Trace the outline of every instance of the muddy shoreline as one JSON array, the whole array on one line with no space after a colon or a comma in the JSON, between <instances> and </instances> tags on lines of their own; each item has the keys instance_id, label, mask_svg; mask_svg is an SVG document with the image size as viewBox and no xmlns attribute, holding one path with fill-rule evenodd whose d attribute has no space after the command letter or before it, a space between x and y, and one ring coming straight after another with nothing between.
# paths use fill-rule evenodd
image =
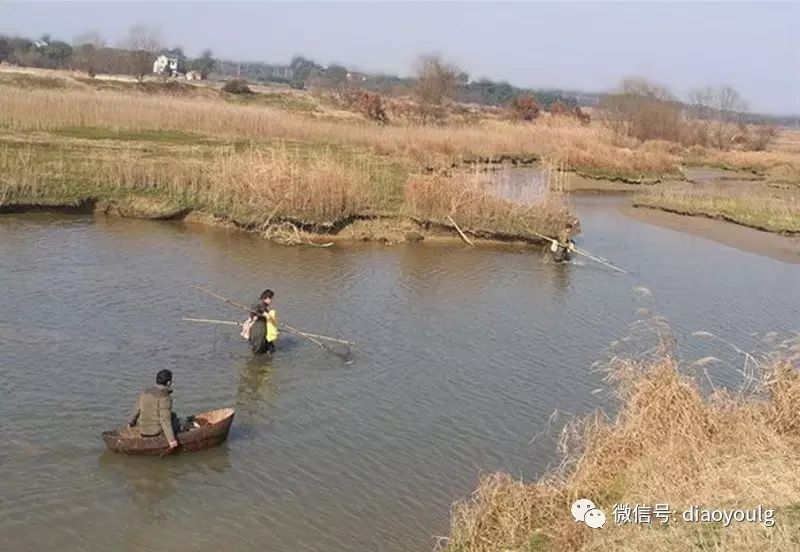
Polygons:
<instances>
[{"instance_id":1,"label":"muddy shoreline","mask_svg":"<svg viewBox=\"0 0 800 552\"><path fill-rule=\"evenodd\" d=\"M800 264L800 236L788 236L765 231L718 219L702 216L692 216L665 211L660 209L635 207L630 205L621 205L619 210L627 216L662 227L709 239L718 243L744 251L764 256L787 263Z\"/></svg>"},{"instance_id":2,"label":"muddy shoreline","mask_svg":"<svg viewBox=\"0 0 800 552\"><path fill-rule=\"evenodd\" d=\"M356 217L336 229L335 233L322 233L301 230L304 241L293 245L321 246L326 247L331 245L344 246L350 244L377 243L389 246L403 243L452 244L466 245L454 229L432 222L421 222L408 217L375 215L370 217ZM186 224L212 226L227 228L241 232L260 235L267 239L264 228L246 224L226 216L189 209L172 209L159 213L132 212L113 203L91 199L86 199L70 204L44 204L32 203L0 205L0 214L50 213L115 217L147 220L180 222ZM476 247L536 248L544 245L544 241L535 239L525 239L512 236L482 237L465 230ZM270 240L280 244L279 240Z\"/></svg>"}]
</instances>

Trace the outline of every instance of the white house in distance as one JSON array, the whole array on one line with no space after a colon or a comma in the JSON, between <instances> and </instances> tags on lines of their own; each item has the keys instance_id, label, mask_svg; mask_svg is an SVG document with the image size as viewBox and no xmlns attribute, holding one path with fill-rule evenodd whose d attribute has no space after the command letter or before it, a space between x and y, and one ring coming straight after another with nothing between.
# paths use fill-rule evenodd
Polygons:
<instances>
[{"instance_id":1,"label":"white house in distance","mask_svg":"<svg viewBox=\"0 0 800 552\"><path fill-rule=\"evenodd\" d=\"M155 61L153 65L153 73L158 75L179 76L179 60L175 58L170 58L164 55L160 55Z\"/></svg>"}]
</instances>

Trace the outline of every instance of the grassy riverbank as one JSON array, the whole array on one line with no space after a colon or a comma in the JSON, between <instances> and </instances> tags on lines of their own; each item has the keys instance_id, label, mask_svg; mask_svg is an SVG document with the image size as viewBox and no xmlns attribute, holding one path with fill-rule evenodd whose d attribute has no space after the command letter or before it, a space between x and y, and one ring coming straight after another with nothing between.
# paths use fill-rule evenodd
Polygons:
<instances>
[{"instance_id":1,"label":"grassy riverbank","mask_svg":"<svg viewBox=\"0 0 800 552\"><path fill-rule=\"evenodd\" d=\"M288 222L313 232L335 232L355 219L380 215L398 220L421 215L406 204L406 186L431 166L448 166L461 155L492 156L495 149L481 142L479 129L412 127L382 128L365 121L339 120L333 115L317 116L264 106L260 101L232 102L215 90L216 97L90 90L71 87L48 89L8 87L0 95L0 202L7 210L16 205L70 205L89 199L100 201L104 211L130 216L162 217L192 210L213 214L249 228ZM544 195L538 210L518 210L517 228L529 227L552 236L572 218L563 196ZM472 203L461 201L459 207L474 226L463 225L466 233L506 234L507 222L472 211ZM460 188L454 176L448 188L454 195L490 197L490 189ZM458 214L452 209L418 221L438 223ZM520 153L524 150L511 143L496 150ZM523 232L513 237L537 240L533 234ZM511 210L513 203L497 200Z\"/></svg>"},{"instance_id":2,"label":"grassy riverbank","mask_svg":"<svg viewBox=\"0 0 800 552\"><path fill-rule=\"evenodd\" d=\"M546 194L536 204L525 209L492 197L488 189L476 187L464 176L445 176L441 169L469 162L505 159L535 161L594 178L640 183L681 179L681 166L689 162L751 170L782 182L793 182L800 173L800 156L788 146L765 152L718 151L655 140L644 142L616 135L602 123L583 125L573 118L546 115L534 123L510 121L494 112L460 105L471 117L450 118L446 124L424 126L400 119L381 126L322 97L303 92L254 86L254 93L242 97L224 92L212 83L161 82L90 78L66 72L38 70L18 73L3 69L0 74L0 199L6 210L15 205L57 205L77 203L87 199L101 201L104 211L130 216L164 217L191 210L218 216L250 228L287 221L315 232L334 232L355 219L379 215L403 221L409 218L441 228L451 215L472 236L535 238L525 227L551 236L574 218L562 193Z\"/></svg>"},{"instance_id":3,"label":"grassy riverbank","mask_svg":"<svg viewBox=\"0 0 800 552\"><path fill-rule=\"evenodd\" d=\"M753 184L741 189L732 189L732 187L684 186L654 189L635 196L633 201L634 206L659 209L679 214L715 218L766 231L778 233L800 233L800 191L771 189L759 184Z\"/></svg>"},{"instance_id":4,"label":"grassy riverbank","mask_svg":"<svg viewBox=\"0 0 800 552\"><path fill-rule=\"evenodd\" d=\"M618 385L620 409L614 421L597 414L565 430L562 443L576 446L579 452L564 459L562 468L547 474L535 483L527 484L501 472L484 477L472 497L454 506L450 539L442 545L447 552L622 551L671 552L675 550L747 552L754 550L795 550L800 546L800 418L796 407L800 391L800 376L787 360L771 360L759 382L751 384L746 394L717 391L709 396L699 385L707 358L686 369L667 356L647 362L617 362L609 372L609 379ZM711 509L774 509L775 526L767 527L762 523L691 523L681 520L683 510L693 505ZM668 504L678 515L666 524L653 517L650 525L615 524L613 510L615 504L644 505ZM573 521L569 506L578 498L590 498L608 517L601 531ZM796 355L799 344L796 339L786 347Z\"/></svg>"}]
</instances>

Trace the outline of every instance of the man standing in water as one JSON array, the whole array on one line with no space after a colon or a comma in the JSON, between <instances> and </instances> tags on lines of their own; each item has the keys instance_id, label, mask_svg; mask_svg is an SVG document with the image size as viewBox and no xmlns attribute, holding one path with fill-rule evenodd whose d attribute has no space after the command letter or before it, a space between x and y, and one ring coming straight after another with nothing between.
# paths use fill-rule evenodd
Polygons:
<instances>
[{"instance_id":1,"label":"man standing in water","mask_svg":"<svg viewBox=\"0 0 800 552\"><path fill-rule=\"evenodd\" d=\"M274 294L273 290L267 289L260 296L259 301L251 307L251 318L243 324L245 328L242 333L243 336L247 333L246 337L250 343L252 352L258 354L267 352L272 353L275 351L275 345L278 335L278 328L277 313L275 309L272 305Z\"/></svg>"},{"instance_id":2,"label":"man standing in water","mask_svg":"<svg viewBox=\"0 0 800 552\"><path fill-rule=\"evenodd\" d=\"M154 437L163 434L168 442L170 449L175 449L178 445L175 434L186 429L181 427L180 420L172 410L173 402L171 395L172 375L171 370L163 369L156 374L156 385L146 390L141 394L127 425L138 428L142 437ZM186 420L189 425L191 420Z\"/></svg>"},{"instance_id":3,"label":"man standing in water","mask_svg":"<svg viewBox=\"0 0 800 552\"><path fill-rule=\"evenodd\" d=\"M557 239L552 242L550 249L554 262L568 262L571 257L571 253L575 251L575 245L571 238L572 225L567 223L566 227L559 232Z\"/></svg>"}]
</instances>

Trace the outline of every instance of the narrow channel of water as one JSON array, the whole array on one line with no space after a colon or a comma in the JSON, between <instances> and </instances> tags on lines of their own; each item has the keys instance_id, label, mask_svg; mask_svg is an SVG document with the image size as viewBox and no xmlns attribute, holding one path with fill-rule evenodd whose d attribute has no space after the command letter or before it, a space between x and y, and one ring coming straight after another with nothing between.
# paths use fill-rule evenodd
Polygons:
<instances>
[{"instance_id":1,"label":"narrow channel of water","mask_svg":"<svg viewBox=\"0 0 800 552\"><path fill-rule=\"evenodd\" d=\"M238 232L173 223L37 214L0 216L0 442L0 550L295 550L388 551L431 550L435 535L446 535L450 502L471 492L480 473L500 469L531 479L555 459L552 440L537 437L553 410L582 414L605 403L602 379L588 368L611 341L626 335L645 310L667 317L686 359L713 354L735 362L735 356L690 334L705 329L748 349L765 346L754 333L797 331L800 268L620 215L614 199L577 199L583 232L578 244L609 258L632 273L620 276L588 261L564 266L550 264L531 251L423 245L338 247L330 250L284 248ZM175 405L181 414L232 404L238 411L228 443L219 449L161 460L118 456L104 451L99 432L120 425L140 391L163 366L175 372ZM275 289L280 317L299 328L356 339L359 344L350 364L285 335L274 359L252 359L232 327L183 324L181 316L238 319L240 314L192 290L190 284L204 284L247 302L266 286ZM733 376L723 367L710 370L721 381Z\"/></svg>"}]
</instances>

